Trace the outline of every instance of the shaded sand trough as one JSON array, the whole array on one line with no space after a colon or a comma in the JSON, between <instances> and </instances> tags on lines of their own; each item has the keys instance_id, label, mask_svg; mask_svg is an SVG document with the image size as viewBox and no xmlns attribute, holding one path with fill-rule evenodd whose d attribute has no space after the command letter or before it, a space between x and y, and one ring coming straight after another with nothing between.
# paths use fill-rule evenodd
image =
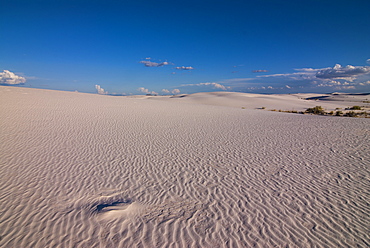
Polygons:
<instances>
[{"instance_id":1,"label":"shaded sand trough","mask_svg":"<svg viewBox=\"0 0 370 248\"><path fill-rule=\"evenodd\" d=\"M0 86L0 93L0 178L0 247L369 247L370 199L370 154L369 139L370 119L288 114L254 109L258 107L301 110L318 105L328 109L342 106L347 107L360 104L351 102L327 101L304 101L302 95L268 96L234 93L201 93L179 98L161 97L118 97Z\"/></svg>"}]
</instances>

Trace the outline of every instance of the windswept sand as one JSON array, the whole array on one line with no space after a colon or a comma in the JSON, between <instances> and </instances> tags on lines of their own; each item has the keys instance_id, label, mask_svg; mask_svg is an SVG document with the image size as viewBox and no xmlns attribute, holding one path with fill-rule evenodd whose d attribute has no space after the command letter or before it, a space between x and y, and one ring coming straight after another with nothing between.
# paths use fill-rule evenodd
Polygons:
<instances>
[{"instance_id":1,"label":"windswept sand","mask_svg":"<svg viewBox=\"0 0 370 248\"><path fill-rule=\"evenodd\" d=\"M305 101L299 95L269 96L236 93L201 93L183 97L120 97L0 86L0 247L267 247L370 247L370 119L291 114L257 110L256 107L298 110L319 105L329 108L342 104L346 107L360 104L340 101Z\"/></svg>"}]
</instances>

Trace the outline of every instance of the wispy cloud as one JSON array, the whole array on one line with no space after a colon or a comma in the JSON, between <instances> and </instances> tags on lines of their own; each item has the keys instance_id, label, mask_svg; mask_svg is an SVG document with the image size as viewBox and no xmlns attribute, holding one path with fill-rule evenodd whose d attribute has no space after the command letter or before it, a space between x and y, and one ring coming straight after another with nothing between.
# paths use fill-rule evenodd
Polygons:
<instances>
[{"instance_id":1,"label":"wispy cloud","mask_svg":"<svg viewBox=\"0 0 370 248\"><path fill-rule=\"evenodd\" d=\"M182 66L180 67L175 67L175 69L180 70L191 70L195 69L191 66Z\"/></svg>"},{"instance_id":2,"label":"wispy cloud","mask_svg":"<svg viewBox=\"0 0 370 248\"><path fill-rule=\"evenodd\" d=\"M101 94L104 95L109 93L102 88L101 87L100 85L95 85L95 87L97 91L98 94Z\"/></svg>"},{"instance_id":3,"label":"wispy cloud","mask_svg":"<svg viewBox=\"0 0 370 248\"><path fill-rule=\"evenodd\" d=\"M255 73L268 72L268 70L254 70L251 72Z\"/></svg>"},{"instance_id":4,"label":"wispy cloud","mask_svg":"<svg viewBox=\"0 0 370 248\"><path fill-rule=\"evenodd\" d=\"M169 65L169 63L165 61L165 62L158 63L144 60L145 61L140 61L139 63L143 64L147 67L160 67L165 65Z\"/></svg>"},{"instance_id":5,"label":"wispy cloud","mask_svg":"<svg viewBox=\"0 0 370 248\"><path fill-rule=\"evenodd\" d=\"M264 75L260 75L256 77L259 78L278 78L276 77L285 78L290 78L295 80L302 79L314 79L316 78L315 73L316 75L316 70L313 69L311 70L304 68L306 69L302 69L300 72L288 73L276 74ZM301 70L299 69L294 69L297 70Z\"/></svg>"},{"instance_id":6,"label":"wispy cloud","mask_svg":"<svg viewBox=\"0 0 370 248\"><path fill-rule=\"evenodd\" d=\"M15 75L14 73L7 70L2 71L4 72L0 72L0 84L9 85L13 85L24 84L26 81L27 80L23 77Z\"/></svg>"},{"instance_id":7,"label":"wispy cloud","mask_svg":"<svg viewBox=\"0 0 370 248\"><path fill-rule=\"evenodd\" d=\"M315 72L325 69L329 69L330 67L326 68L317 69L311 68L305 68L295 69L293 70L304 72Z\"/></svg>"}]
</instances>

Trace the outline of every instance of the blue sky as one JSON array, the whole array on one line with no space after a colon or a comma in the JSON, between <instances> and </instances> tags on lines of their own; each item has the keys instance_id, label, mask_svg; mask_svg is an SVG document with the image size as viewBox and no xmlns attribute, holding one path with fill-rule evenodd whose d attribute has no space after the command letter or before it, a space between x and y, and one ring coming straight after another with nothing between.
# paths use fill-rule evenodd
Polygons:
<instances>
[{"instance_id":1,"label":"blue sky","mask_svg":"<svg viewBox=\"0 0 370 248\"><path fill-rule=\"evenodd\" d=\"M28 87L116 94L138 94L151 93L166 94L224 90L256 93L337 92L370 92L370 0L338 1L326 0L296 1L256 1L222 0L155 1L139 0L134 1L54 0L2 0L0 11L0 85L22 85Z\"/></svg>"}]
</instances>

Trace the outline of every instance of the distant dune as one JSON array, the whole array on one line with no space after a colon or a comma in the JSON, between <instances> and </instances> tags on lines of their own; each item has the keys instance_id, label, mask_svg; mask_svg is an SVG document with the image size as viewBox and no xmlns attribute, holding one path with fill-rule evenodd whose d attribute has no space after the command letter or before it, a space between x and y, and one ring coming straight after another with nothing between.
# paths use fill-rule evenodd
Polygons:
<instances>
[{"instance_id":1,"label":"distant dune","mask_svg":"<svg viewBox=\"0 0 370 248\"><path fill-rule=\"evenodd\" d=\"M343 93L325 94L269 94L271 95L230 92L213 92L209 93L198 93L187 95L174 96L171 98L179 99L183 102L191 102L204 104L208 105L223 106L253 109L265 107L267 109L295 110L302 111L314 106L319 105L330 111L339 108L344 108L356 105L364 106L366 110L370 110L370 94L347 94Z\"/></svg>"},{"instance_id":2,"label":"distant dune","mask_svg":"<svg viewBox=\"0 0 370 248\"><path fill-rule=\"evenodd\" d=\"M300 111L319 105L329 110L357 105L369 108L369 95L319 94L265 95L224 92L202 93L178 96L136 97L114 96L0 86L0 247L245 247L370 247L370 119L290 114L266 111L271 109L296 110Z\"/></svg>"}]
</instances>

